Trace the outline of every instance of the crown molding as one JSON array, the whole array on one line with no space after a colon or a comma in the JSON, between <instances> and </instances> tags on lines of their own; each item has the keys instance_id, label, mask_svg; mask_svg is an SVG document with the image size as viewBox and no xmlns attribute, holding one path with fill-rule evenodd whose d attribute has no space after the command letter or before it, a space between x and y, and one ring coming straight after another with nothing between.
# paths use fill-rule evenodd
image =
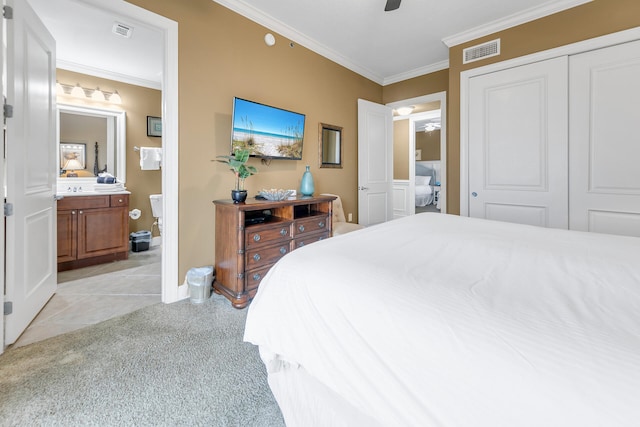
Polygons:
<instances>
[{"instance_id":1,"label":"crown molding","mask_svg":"<svg viewBox=\"0 0 640 427\"><path fill-rule=\"evenodd\" d=\"M116 81L134 85L153 89L162 90L161 80L155 81L148 80L133 76L107 71L103 69L93 67L59 59L58 59L56 63L57 68L84 74Z\"/></svg>"},{"instance_id":2,"label":"crown molding","mask_svg":"<svg viewBox=\"0 0 640 427\"><path fill-rule=\"evenodd\" d=\"M449 60L445 60L427 66L414 69L409 71L384 78L382 85L384 86L417 77L427 74L443 70L449 68Z\"/></svg>"},{"instance_id":3,"label":"crown molding","mask_svg":"<svg viewBox=\"0 0 640 427\"><path fill-rule=\"evenodd\" d=\"M476 27L448 37L443 38L442 41L448 48L494 33L513 27L550 15L593 1L594 0L571 0L553 1L553 0L541 5L526 10L489 23L481 26Z\"/></svg>"},{"instance_id":4,"label":"crown molding","mask_svg":"<svg viewBox=\"0 0 640 427\"><path fill-rule=\"evenodd\" d=\"M310 38L282 22L248 4L241 0L211 0L265 27L298 44L362 76L379 84L383 85L383 77L364 67L359 66L344 56Z\"/></svg>"}]
</instances>

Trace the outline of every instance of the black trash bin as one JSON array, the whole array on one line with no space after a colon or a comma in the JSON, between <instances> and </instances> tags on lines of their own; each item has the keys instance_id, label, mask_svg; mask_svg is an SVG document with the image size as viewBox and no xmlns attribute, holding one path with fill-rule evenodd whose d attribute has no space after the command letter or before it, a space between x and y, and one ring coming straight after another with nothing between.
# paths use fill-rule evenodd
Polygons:
<instances>
[{"instance_id":1,"label":"black trash bin","mask_svg":"<svg viewBox=\"0 0 640 427\"><path fill-rule=\"evenodd\" d=\"M131 249L134 252L139 252L148 250L150 246L151 238L151 231L142 230L137 232L130 233Z\"/></svg>"}]
</instances>

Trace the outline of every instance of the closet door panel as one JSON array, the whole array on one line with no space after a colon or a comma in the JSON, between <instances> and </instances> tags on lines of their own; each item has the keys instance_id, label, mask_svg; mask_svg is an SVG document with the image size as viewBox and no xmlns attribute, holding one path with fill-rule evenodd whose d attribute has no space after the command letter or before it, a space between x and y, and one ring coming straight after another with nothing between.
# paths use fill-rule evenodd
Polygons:
<instances>
[{"instance_id":1,"label":"closet door panel","mask_svg":"<svg viewBox=\"0 0 640 427\"><path fill-rule=\"evenodd\" d=\"M549 60L504 70L471 78L469 85L469 186L468 203L470 216L547 227L568 228L568 174L567 170L568 154L567 126L568 60L565 56Z\"/></svg>"},{"instance_id":2,"label":"closet door panel","mask_svg":"<svg viewBox=\"0 0 640 427\"><path fill-rule=\"evenodd\" d=\"M640 139L638 128L640 120L640 42L632 42L572 56L570 64L570 228L578 230L636 236L640 237Z\"/></svg>"}]
</instances>

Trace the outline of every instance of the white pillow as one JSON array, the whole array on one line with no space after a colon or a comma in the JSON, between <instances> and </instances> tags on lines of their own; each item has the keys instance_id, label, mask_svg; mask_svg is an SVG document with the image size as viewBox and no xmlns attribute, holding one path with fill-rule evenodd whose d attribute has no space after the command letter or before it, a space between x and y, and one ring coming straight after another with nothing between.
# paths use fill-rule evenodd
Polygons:
<instances>
[{"instance_id":1,"label":"white pillow","mask_svg":"<svg viewBox=\"0 0 640 427\"><path fill-rule=\"evenodd\" d=\"M416 185L429 185L431 177L432 176L422 176L418 175L415 177L415 181Z\"/></svg>"}]
</instances>

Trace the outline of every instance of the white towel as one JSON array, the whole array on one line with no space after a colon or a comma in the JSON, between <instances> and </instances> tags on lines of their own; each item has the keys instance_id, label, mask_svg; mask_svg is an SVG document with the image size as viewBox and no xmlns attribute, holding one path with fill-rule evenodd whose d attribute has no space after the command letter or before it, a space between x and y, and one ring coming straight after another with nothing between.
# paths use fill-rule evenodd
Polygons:
<instances>
[{"instance_id":1,"label":"white towel","mask_svg":"<svg viewBox=\"0 0 640 427\"><path fill-rule=\"evenodd\" d=\"M142 170L156 170L160 169L162 157L162 149L153 147L140 147L140 166Z\"/></svg>"}]
</instances>

